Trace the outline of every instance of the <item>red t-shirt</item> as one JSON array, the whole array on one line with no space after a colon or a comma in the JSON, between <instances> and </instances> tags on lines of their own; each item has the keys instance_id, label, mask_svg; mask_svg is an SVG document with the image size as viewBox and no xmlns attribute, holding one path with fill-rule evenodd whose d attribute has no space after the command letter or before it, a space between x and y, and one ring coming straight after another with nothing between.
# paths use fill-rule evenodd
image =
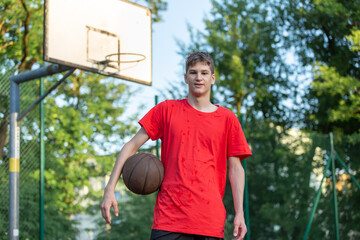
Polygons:
<instances>
[{"instance_id":1,"label":"red t-shirt","mask_svg":"<svg viewBox=\"0 0 360 240\"><path fill-rule=\"evenodd\" d=\"M139 122L152 140L161 139L161 157L165 170L164 179L157 197L154 213L153 229L224 238L224 228L226 213L222 200L224 195L226 180L227 158L231 156L239 156L241 160L252 154L250 150L237 117L229 110L220 106L215 112L207 113L201 112L195 109L188 103L187 99L181 100L167 100L157 105L148 112Z\"/></svg>"}]
</instances>

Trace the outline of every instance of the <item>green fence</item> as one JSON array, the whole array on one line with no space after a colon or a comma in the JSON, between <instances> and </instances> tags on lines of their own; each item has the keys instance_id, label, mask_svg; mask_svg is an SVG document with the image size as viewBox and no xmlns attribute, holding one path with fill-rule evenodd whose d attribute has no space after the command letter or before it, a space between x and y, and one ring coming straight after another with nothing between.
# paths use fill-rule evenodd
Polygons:
<instances>
[{"instance_id":1,"label":"green fence","mask_svg":"<svg viewBox=\"0 0 360 240\"><path fill-rule=\"evenodd\" d=\"M334 152L341 158L353 177L353 180L339 161L335 160L335 176L331 175L332 165L325 169L329 162L331 153L330 134L308 133L296 130L286 130L266 124L254 124L248 123L246 127L248 140L252 147L253 155L247 162L249 190L249 198L251 233L251 239L339 239L360 239L360 214L358 210L358 203L360 199L360 191L354 179L359 183L360 159L360 143L356 134L352 136L333 134ZM334 206L333 179L335 180L338 220L336 230ZM315 203L317 205L308 228L307 227ZM320 188L320 181L324 177L323 183ZM319 188L319 197L317 203L316 199Z\"/></svg>"},{"instance_id":2,"label":"green fence","mask_svg":"<svg viewBox=\"0 0 360 240\"><path fill-rule=\"evenodd\" d=\"M20 239L39 239L39 145L39 107L35 107L21 122L20 129L20 180L19 229ZM9 78L13 75L12 71L0 75L0 130L1 134L0 141L0 229L0 239L8 239L9 223L8 217L9 199L9 110L10 82ZM20 112L25 110L39 97L39 81L34 81L21 84L20 93Z\"/></svg>"}]
</instances>

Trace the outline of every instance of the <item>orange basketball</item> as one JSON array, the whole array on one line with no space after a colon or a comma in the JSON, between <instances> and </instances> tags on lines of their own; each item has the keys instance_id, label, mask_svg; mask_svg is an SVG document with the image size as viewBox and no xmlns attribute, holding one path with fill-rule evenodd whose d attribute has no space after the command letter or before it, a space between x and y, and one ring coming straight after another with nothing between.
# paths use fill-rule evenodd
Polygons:
<instances>
[{"instance_id":1,"label":"orange basketball","mask_svg":"<svg viewBox=\"0 0 360 240\"><path fill-rule=\"evenodd\" d=\"M122 172L122 177L125 184L129 190L137 194L145 195L150 194L156 191L160 186L163 180L164 176L164 168L162 163L159 158L149 153L138 153L128 158L124 165Z\"/></svg>"}]
</instances>

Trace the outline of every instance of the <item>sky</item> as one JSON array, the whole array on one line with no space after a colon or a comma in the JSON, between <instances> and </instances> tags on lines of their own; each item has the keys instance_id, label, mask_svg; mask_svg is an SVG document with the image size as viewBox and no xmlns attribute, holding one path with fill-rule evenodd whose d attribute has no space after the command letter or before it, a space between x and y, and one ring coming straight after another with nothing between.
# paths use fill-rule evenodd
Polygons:
<instances>
[{"instance_id":1,"label":"sky","mask_svg":"<svg viewBox=\"0 0 360 240\"><path fill-rule=\"evenodd\" d=\"M152 38L152 86L147 86L136 83L125 81L132 89L138 89L139 93L133 96L131 100L136 107L129 109L130 113L136 111L143 115L154 105L155 99L155 95L158 95L161 90L167 88L170 81L183 81L184 61L182 57L178 54L179 48L176 42L176 39L188 44L190 40L190 35L187 26L188 23L195 29L203 32L205 26L203 22L204 17L209 15L211 7L210 0L167 0L168 4L167 10L160 13L162 17L162 21L157 23L153 23L152 26L153 31ZM138 109L141 104L145 104L145 108Z\"/></svg>"}]
</instances>

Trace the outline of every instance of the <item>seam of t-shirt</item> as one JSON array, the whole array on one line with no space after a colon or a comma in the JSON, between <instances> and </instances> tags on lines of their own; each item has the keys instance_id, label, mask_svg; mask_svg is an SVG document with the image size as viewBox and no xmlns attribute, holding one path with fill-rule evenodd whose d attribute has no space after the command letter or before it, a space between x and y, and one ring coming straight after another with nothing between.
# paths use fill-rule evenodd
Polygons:
<instances>
[{"instance_id":1,"label":"seam of t-shirt","mask_svg":"<svg viewBox=\"0 0 360 240\"><path fill-rule=\"evenodd\" d=\"M213 114L217 114L220 113L222 107L219 105L214 105L218 107L215 111L211 112L203 112L196 109L192 106L191 105L186 98L181 100L180 100L184 105L192 111L198 114L203 114L201 115L209 116Z\"/></svg>"}]
</instances>

